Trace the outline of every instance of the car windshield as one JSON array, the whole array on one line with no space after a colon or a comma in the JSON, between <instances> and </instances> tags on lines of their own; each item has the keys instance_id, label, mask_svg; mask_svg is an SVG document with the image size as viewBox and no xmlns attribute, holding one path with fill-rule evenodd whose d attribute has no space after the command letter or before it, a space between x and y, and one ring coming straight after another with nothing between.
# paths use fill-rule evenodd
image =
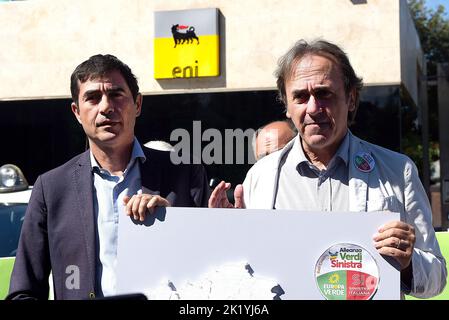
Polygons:
<instances>
[{"instance_id":1,"label":"car windshield","mask_svg":"<svg viewBox=\"0 0 449 320\"><path fill-rule=\"evenodd\" d=\"M10 204L0 203L0 257L8 257L15 256L18 245L21 229L25 214L27 204Z\"/></svg>"}]
</instances>

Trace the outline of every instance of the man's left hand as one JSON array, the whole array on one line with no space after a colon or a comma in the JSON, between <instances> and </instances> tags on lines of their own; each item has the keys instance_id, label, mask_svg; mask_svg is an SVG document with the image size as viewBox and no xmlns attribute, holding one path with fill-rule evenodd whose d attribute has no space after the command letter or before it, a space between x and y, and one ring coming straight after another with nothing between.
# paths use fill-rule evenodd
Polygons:
<instances>
[{"instance_id":1,"label":"man's left hand","mask_svg":"<svg viewBox=\"0 0 449 320\"><path fill-rule=\"evenodd\" d=\"M136 194L131 197L125 196L123 200L125 205L126 205L125 210L127 216L132 216L136 220L145 221L146 212L149 211L151 215L157 207L167 207L171 206L168 200L158 195L144 194Z\"/></svg>"},{"instance_id":2,"label":"man's left hand","mask_svg":"<svg viewBox=\"0 0 449 320\"><path fill-rule=\"evenodd\" d=\"M410 265L412 257L414 245L416 240L414 227L401 221L392 221L380 227L377 234L373 236L374 241L374 245L380 254L393 257L401 264L401 271Z\"/></svg>"}]
</instances>

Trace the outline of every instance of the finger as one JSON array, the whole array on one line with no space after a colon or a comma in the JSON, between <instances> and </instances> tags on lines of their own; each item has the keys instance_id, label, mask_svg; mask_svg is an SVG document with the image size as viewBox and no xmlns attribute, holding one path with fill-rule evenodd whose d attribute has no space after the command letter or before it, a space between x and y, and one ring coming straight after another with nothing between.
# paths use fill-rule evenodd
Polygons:
<instances>
[{"instance_id":1,"label":"finger","mask_svg":"<svg viewBox=\"0 0 449 320\"><path fill-rule=\"evenodd\" d=\"M130 197L126 196L128 199L125 207L125 211L127 216L131 216L132 214L132 206L134 201L134 197L133 195L130 199Z\"/></svg>"},{"instance_id":2,"label":"finger","mask_svg":"<svg viewBox=\"0 0 449 320\"><path fill-rule=\"evenodd\" d=\"M150 213L154 213L155 206L156 207L167 207L171 206L169 201L162 197L158 196L154 196L147 204L147 207L150 212Z\"/></svg>"},{"instance_id":3,"label":"finger","mask_svg":"<svg viewBox=\"0 0 449 320\"><path fill-rule=\"evenodd\" d=\"M243 208L245 207L244 202L244 198L243 200L244 195L243 190L243 186L240 184L238 184L235 189L234 191L235 207L236 208Z\"/></svg>"},{"instance_id":4,"label":"finger","mask_svg":"<svg viewBox=\"0 0 449 320\"><path fill-rule=\"evenodd\" d=\"M138 210L140 205L141 199L141 195L135 195L133 196L134 200L132 206L132 213L135 220L138 220L139 218Z\"/></svg>"},{"instance_id":5,"label":"finger","mask_svg":"<svg viewBox=\"0 0 449 320\"><path fill-rule=\"evenodd\" d=\"M227 199L226 191L231 187L231 183L226 183L222 180L213 191L209 199L208 206L210 208L214 208L221 207L226 203ZM225 203L223 203L223 200L225 200ZM227 207L227 205L226 205L223 207Z\"/></svg>"},{"instance_id":6,"label":"finger","mask_svg":"<svg viewBox=\"0 0 449 320\"><path fill-rule=\"evenodd\" d=\"M411 253L402 251L395 248L388 247L384 247L377 250L379 254L383 255L384 256L389 256L393 258L399 263L401 271L402 270L406 268L410 265L411 259Z\"/></svg>"},{"instance_id":7,"label":"finger","mask_svg":"<svg viewBox=\"0 0 449 320\"><path fill-rule=\"evenodd\" d=\"M223 208L235 208L233 204L229 202L229 200L228 199L224 199L221 206Z\"/></svg>"},{"instance_id":8,"label":"finger","mask_svg":"<svg viewBox=\"0 0 449 320\"><path fill-rule=\"evenodd\" d=\"M410 231L414 228L412 226L404 222L400 221L391 221L379 227L378 232L381 233L389 229L400 229L406 231Z\"/></svg>"},{"instance_id":9,"label":"finger","mask_svg":"<svg viewBox=\"0 0 449 320\"><path fill-rule=\"evenodd\" d=\"M389 256L397 258L398 262L402 264L401 265L404 263L404 260L409 259L409 254L403 251L396 248L390 247L383 247L376 250L382 255Z\"/></svg>"},{"instance_id":10,"label":"finger","mask_svg":"<svg viewBox=\"0 0 449 320\"><path fill-rule=\"evenodd\" d=\"M125 207L131 198L129 196L125 195L123 198L123 205L124 203Z\"/></svg>"},{"instance_id":11,"label":"finger","mask_svg":"<svg viewBox=\"0 0 449 320\"><path fill-rule=\"evenodd\" d=\"M224 181L221 181L214 189L211 194L209 198L208 205L209 208L213 208L217 207L217 200L221 193L225 183Z\"/></svg>"},{"instance_id":12,"label":"finger","mask_svg":"<svg viewBox=\"0 0 449 320\"><path fill-rule=\"evenodd\" d=\"M171 207L171 203L166 199L162 197L158 196L158 200L157 198L158 203L157 206L162 207Z\"/></svg>"},{"instance_id":13,"label":"finger","mask_svg":"<svg viewBox=\"0 0 449 320\"><path fill-rule=\"evenodd\" d=\"M399 238L395 237L389 237L389 238L379 241L375 242L374 245L376 249L378 249L384 247L388 247L393 248L400 249L401 245L403 241Z\"/></svg>"},{"instance_id":14,"label":"finger","mask_svg":"<svg viewBox=\"0 0 449 320\"><path fill-rule=\"evenodd\" d=\"M376 241L381 241L390 238L406 239L410 237L411 233L407 231L401 230L403 229L391 228L393 229L388 229L380 233L375 234L372 238Z\"/></svg>"},{"instance_id":15,"label":"finger","mask_svg":"<svg viewBox=\"0 0 449 320\"><path fill-rule=\"evenodd\" d=\"M152 197L153 196L147 195L149 196L142 196L141 200L139 204L138 211L138 216L140 221L144 221L145 219L147 208L147 206L146 206L149 201L151 201Z\"/></svg>"},{"instance_id":16,"label":"finger","mask_svg":"<svg viewBox=\"0 0 449 320\"><path fill-rule=\"evenodd\" d=\"M396 244L396 248L403 251L411 252L413 248L413 243L410 241L406 239L399 239L398 243Z\"/></svg>"}]
</instances>

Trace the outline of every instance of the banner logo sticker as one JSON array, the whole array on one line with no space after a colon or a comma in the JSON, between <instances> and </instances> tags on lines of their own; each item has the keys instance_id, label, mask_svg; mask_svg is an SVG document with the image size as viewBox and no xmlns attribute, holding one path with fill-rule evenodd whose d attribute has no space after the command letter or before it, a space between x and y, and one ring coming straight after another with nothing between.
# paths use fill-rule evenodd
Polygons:
<instances>
[{"instance_id":1,"label":"banner logo sticker","mask_svg":"<svg viewBox=\"0 0 449 320\"><path fill-rule=\"evenodd\" d=\"M320 257L317 262L315 268L315 273L316 283L322 295L328 300L368 300L372 299L376 292L379 284L379 269L375 260L367 250L357 245L353 244L344 243L342 244L336 244L327 249Z\"/></svg>"}]
</instances>

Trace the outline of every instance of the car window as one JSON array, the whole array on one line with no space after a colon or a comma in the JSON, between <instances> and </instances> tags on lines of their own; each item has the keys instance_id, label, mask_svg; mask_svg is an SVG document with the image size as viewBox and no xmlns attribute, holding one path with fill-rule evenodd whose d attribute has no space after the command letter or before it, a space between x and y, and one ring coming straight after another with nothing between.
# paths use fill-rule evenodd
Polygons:
<instances>
[{"instance_id":1,"label":"car window","mask_svg":"<svg viewBox=\"0 0 449 320\"><path fill-rule=\"evenodd\" d=\"M20 233L24 218L27 204L10 204L0 203L0 257L8 257L15 256L17 250Z\"/></svg>"}]
</instances>

